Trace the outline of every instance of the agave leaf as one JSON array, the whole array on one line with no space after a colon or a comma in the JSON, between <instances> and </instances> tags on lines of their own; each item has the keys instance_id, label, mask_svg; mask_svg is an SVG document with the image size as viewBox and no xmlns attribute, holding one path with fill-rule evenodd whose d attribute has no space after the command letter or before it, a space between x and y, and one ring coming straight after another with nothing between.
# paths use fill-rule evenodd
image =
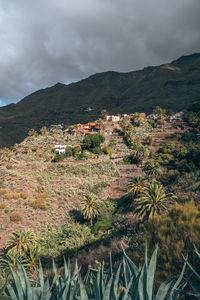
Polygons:
<instances>
[{"instance_id":1,"label":"agave leaf","mask_svg":"<svg viewBox=\"0 0 200 300\"><path fill-rule=\"evenodd\" d=\"M24 292L26 296L25 300L32 300L33 295L31 286L25 270L22 264L20 263L18 263L19 273L20 278L22 282L25 287L25 292Z\"/></svg>"},{"instance_id":2,"label":"agave leaf","mask_svg":"<svg viewBox=\"0 0 200 300\"><path fill-rule=\"evenodd\" d=\"M39 299L44 300L49 300L50 293L50 289L49 280L46 280L45 285L44 283L43 289L41 294L41 298Z\"/></svg>"},{"instance_id":3,"label":"agave leaf","mask_svg":"<svg viewBox=\"0 0 200 300\"><path fill-rule=\"evenodd\" d=\"M145 298L144 299L143 288L143 284L144 270L144 265L141 271L138 284L138 288L139 298L140 300L144 300Z\"/></svg>"},{"instance_id":4,"label":"agave leaf","mask_svg":"<svg viewBox=\"0 0 200 300\"><path fill-rule=\"evenodd\" d=\"M186 260L185 262L182 269L181 273L178 278L176 282L172 288L170 293L170 297L174 296L173 295L173 294L176 295L176 290L178 287L178 286L180 283L183 277L187 263Z\"/></svg>"},{"instance_id":5,"label":"agave leaf","mask_svg":"<svg viewBox=\"0 0 200 300\"><path fill-rule=\"evenodd\" d=\"M110 280L110 276L111 277L113 273L112 262L111 253L109 256L109 266L108 277Z\"/></svg>"},{"instance_id":6,"label":"agave leaf","mask_svg":"<svg viewBox=\"0 0 200 300\"><path fill-rule=\"evenodd\" d=\"M52 261L53 270L55 275L58 276L59 275L58 272L57 267L56 267L54 259Z\"/></svg>"},{"instance_id":7,"label":"agave leaf","mask_svg":"<svg viewBox=\"0 0 200 300\"><path fill-rule=\"evenodd\" d=\"M113 275L112 275L106 287L105 291L103 295L103 300L109 300L111 295L111 286L113 282Z\"/></svg>"},{"instance_id":8,"label":"agave leaf","mask_svg":"<svg viewBox=\"0 0 200 300\"><path fill-rule=\"evenodd\" d=\"M171 278L163 282L160 286L157 292L155 300L164 300L166 296L170 289L172 283L175 278L174 276L173 278Z\"/></svg>"},{"instance_id":9,"label":"agave leaf","mask_svg":"<svg viewBox=\"0 0 200 300\"><path fill-rule=\"evenodd\" d=\"M143 283L143 294L144 300L148 300L150 298L148 298L147 283L147 267L145 263L144 266L143 279L142 277L143 281L142 279Z\"/></svg>"},{"instance_id":10,"label":"agave leaf","mask_svg":"<svg viewBox=\"0 0 200 300\"><path fill-rule=\"evenodd\" d=\"M197 255L200 260L200 253L196 246L194 245L195 252Z\"/></svg>"},{"instance_id":11,"label":"agave leaf","mask_svg":"<svg viewBox=\"0 0 200 300\"><path fill-rule=\"evenodd\" d=\"M42 265L40 259L39 261L39 278L41 289L43 290L45 282L44 284L44 277Z\"/></svg>"},{"instance_id":12,"label":"agave leaf","mask_svg":"<svg viewBox=\"0 0 200 300\"><path fill-rule=\"evenodd\" d=\"M196 293L200 293L200 288L192 281L190 280L188 281L192 288L195 294Z\"/></svg>"},{"instance_id":13,"label":"agave leaf","mask_svg":"<svg viewBox=\"0 0 200 300\"><path fill-rule=\"evenodd\" d=\"M80 292L81 300L89 300L86 289L82 280L81 275L79 278L80 290Z\"/></svg>"},{"instance_id":14,"label":"agave leaf","mask_svg":"<svg viewBox=\"0 0 200 300\"><path fill-rule=\"evenodd\" d=\"M123 253L123 259L124 257L129 266L131 270L132 275L136 278L139 272L139 269L137 267L127 255L123 246L121 244Z\"/></svg>"},{"instance_id":15,"label":"agave leaf","mask_svg":"<svg viewBox=\"0 0 200 300\"><path fill-rule=\"evenodd\" d=\"M148 252L147 241L145 241L145 263L148 269Z\"/></svg>"},{"instance_id":16,"label":"agave leaf","mask_svg":"<svg viewBox=\"0 0 200 300\"><path fill-rule=\"evenodd\" d=\"M64 263L64 275L66 281L70 275L66 261L65 257L63 257Z\"/></svg>"},{"instance_id":17,"label":"agave leaf","mask_svg":"<svg viewBox=\"0 0 200 300\"><path fill-rule=\"evenodd\" d=\"M129 291L133 282L133 276L129 283L126 289L125 293L123 297L123 300L128 300L129 295Z\"/></svg>"},{"instance_id":18,"label":"agave leaf","mask_svg":"<svg viewBox=\"0 0 200 300\"><path fill-rule=\"evenodd\" d=\"M114 282L114 294L117 299L117 295L119 283L119 279L121 267L121 264L120 264L117 271Z\"/></svg>"},{"instance_id":19,"label":"agave leaf","mask_svg":"<svg viewBox=\"0 0 200 300\"><path fill-rule=\"evenodd\" d=\"M153 299L153 295L155 282L155 276L157 260L158 244L157 244L151 258L149 265L147 269L147 289L148 299L151 300ZM147 245L146 246L147 248Z\"/></svg>"},{"instance_id":20,"label":"agave leaf","mask_svg":"<svg viewBox=\"0 0 200 300\"><path fill-rule=\"evenodd\" d=\"M23 291L22 284L20 281L20 278L13 269L11 265L9 263L10 270L12 275L13 281L13 292L18 296L18 299L24 299L24 295ZM11 288L9 288L9 292L11 292L12 291ZM8 285L7 287L12 287L9 285ZM13 295L10 296L13 298Z\"/></svg>"},{"instance_id":21,"label":"agave leaf","mask_svg":"<svg viewBox=\"0 0 200 300\"><path fill-rule=\"evenodd\" d=\"M90 275L90 270L88 269L83 281L85 285L86 285L89 279Z\"/></svg>"},{"instance_id":22,"label":"agave leaf","mask_svg":"<svg viewBox=\"0 0 200 300\"><path fill-rule=\"evenodd\" d=\"M101 297L103 297L104 289L105 291L104 276L104 261L101 265L100 270L100 289Z\"/></svg>"},{"instance_id":23,"label":"agave leaf","mask_svg":"<svg viewBox=\"0 0 200 300\"><path fill-rule=\"evenodd\" d=\"M137 278L134 279L133 283L132 287L133 286L131 290L130 289L131 295L131 299L136 299L134 300L138 299L138 295L139 295L138 291L138 287L139 281L141 274L142 270L141 269L137 277Z\"/></svg>"}]
</instances>

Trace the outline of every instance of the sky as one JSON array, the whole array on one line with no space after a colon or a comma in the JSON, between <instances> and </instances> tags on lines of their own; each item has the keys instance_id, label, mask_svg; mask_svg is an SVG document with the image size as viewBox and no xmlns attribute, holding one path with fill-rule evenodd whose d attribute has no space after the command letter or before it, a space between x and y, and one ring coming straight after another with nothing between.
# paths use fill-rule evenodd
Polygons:
<instances>
[{"instance_id":1,"label":"sky","mask_svg":"<svg viewBox=\"0 0 200 300\"><path fill-rule=\"evenodd\" d=\"M67 84L87 77L95 73L111 70L125 72L136 70L151 65L157 65L169 62L183 55L200 52L200 0L62 0L0 0L0 106L19 101L27 95L39 89L48 87L60 82Z\"/></svg>"}]
</instances>

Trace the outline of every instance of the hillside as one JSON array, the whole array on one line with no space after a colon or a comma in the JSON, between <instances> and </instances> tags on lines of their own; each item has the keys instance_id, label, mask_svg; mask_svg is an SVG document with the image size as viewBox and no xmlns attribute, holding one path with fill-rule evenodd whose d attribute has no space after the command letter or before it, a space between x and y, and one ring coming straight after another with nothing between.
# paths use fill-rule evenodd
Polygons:
<instances>
[{"instance_id":1,"label":"hillside","mask_svg":"<svg viewBox=\"0 0 200 300\"><path fill-rule=\"evenodd\" d=\"M0 243L0 275L6 277L9 273L8 262L16 269L18 259L23 264L33 280L40 259L48 275L51 258L55 258L57 264L62 266L63 256L72 257L72 264L76 258L82 266L81 271L86 272L88 265L95 270L102 260L106 261L112 252L113 268L115 270L120 260L121 244L125 248L128 255L140 262L143 252L143 245L147 239L151 253L156 241L159 241L160 253L158 263L160 264L159 277L162 281L181 271L183 250L187 252L192 263L196 266L196 261L192 259L191 253L194 243L200 249L199 237L200 223L199 207L200 185L200 168L199 103L194 103L184 114L166 115L162 109L157 109L157 120L150 119L143 113L137 113L121 116L120 120L102 120L101 125L94 127L86 125L85 129L63 130L58 127L48 130L43 128L39 134L34 131L22 142L9 149L0 149L0 228L1 232Z\"/></svg>"},{"instance_id":2,"label":"hillside","mask_svg":"<svg viewBox=\"0 0 200 300\"><path fill-rule=\"evenodd\" d=\"M189 103L199 100L200 84L200 54L195 54L182 57L172 63L154 67L148 67L141 70L127 73L107 72L93 75L81 81L67 85L59 83L53 86L36 92L26 97L16 104L11 104L7 106L0 108L0 146L9 146L18 143L24 139L29 129L33 128L38 129L45 125L63 123L67 125L94 120L98 118L102 109L106 109L111 113L130 113L136 111L143 111L149 113L157 105L177 111L182 110ZM92 111L87 111L88 106L92 108Z\"/></svg>"}]
</instances>

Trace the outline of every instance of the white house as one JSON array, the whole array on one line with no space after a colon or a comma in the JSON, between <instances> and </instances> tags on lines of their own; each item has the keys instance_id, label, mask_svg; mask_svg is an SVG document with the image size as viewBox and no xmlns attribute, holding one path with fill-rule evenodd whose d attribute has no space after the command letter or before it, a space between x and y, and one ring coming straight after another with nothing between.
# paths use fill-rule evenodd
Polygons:
<instances>
[{"instance_id":1,"label":"white house","mask_svg":"<svg viewBox=\"0 0 200 300\"><path fill-rule=\"evenodd\" d=\"M110 115L112 116L107 115L106 118L107 121L118 122L120 121L120 116Z\"/></svg>"},{"instance_id":2,"label":"white house","mask_svg":"<svg viewBox=\"0 0 200 300\"><path fill-rule=\"evenodd\" d=\"M184 114L183 112L179 112L169 117L169 121L172 122L172 121L181 120Z\"/></svg>"},{"instance_id":3,"label":"white house","mask_svg":"<svg viewBox=\"0 0 200 300\"><path fill-rule=\"evenodd\" d=\"M66 151L67 145L55 145L54 147L56 152L60 154L63 153L67 152Z\"/></svg>"}]
</instances>

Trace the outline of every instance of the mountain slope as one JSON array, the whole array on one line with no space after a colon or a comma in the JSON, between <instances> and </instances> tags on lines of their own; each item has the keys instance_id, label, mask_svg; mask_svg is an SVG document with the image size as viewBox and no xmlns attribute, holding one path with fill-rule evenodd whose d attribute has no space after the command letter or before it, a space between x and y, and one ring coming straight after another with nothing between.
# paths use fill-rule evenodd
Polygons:
<instances>
[{"instance_id":1,"label":"mountain slope","mask_svg":"<svg viewBox=\"0 0 200 300\"><path fill-rule=\"evenodd\" d=\"M176 110L180 110L184 108L190 103L200 99L200 54L192 54L194 55L184 56L169 64L153 67L147 67L142 70L127 73L107 72L93 75L81 81L67 85L59 83L51 87L36 92L26 97L16 104L13 104L0 108L0 146L6 146L11 145L22 140L26 135L30 128L38 129L45 125L50 125L56 123L60 123L71 124L81 122L86 122L98 118L102 109L106 109L111 113L130 113L136 111L143 111L149 113L157 105L170 109ZM87 111L87 107L93 107L92 111Z\"/></svg>"}]
</instances>

